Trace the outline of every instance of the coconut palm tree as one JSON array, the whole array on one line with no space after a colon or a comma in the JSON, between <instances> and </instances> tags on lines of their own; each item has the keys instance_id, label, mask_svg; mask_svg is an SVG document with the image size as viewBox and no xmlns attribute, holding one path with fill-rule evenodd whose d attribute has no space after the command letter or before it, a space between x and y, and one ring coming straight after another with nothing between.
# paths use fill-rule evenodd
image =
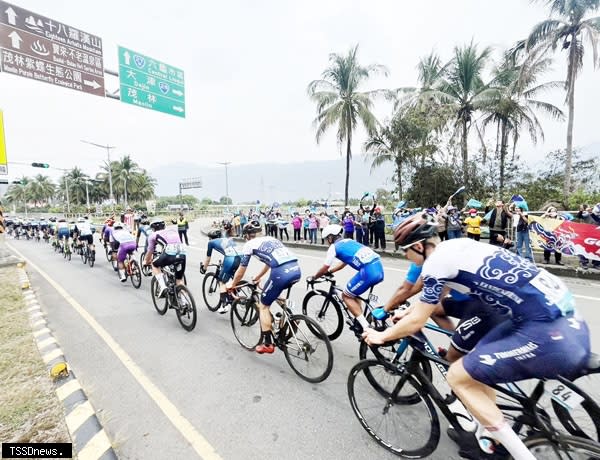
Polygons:
<instances>
[{"instance_id":1,"label":"coconut palm tree","mask_svg":"<svg viewBox=\"0 0 600 460\"><path fill-rule=\"evenodd\" d=\"M66 192L66 188L68 185L68 194L69 202L73 204L82 205L86 203L86 183L89 179L88 175L84 174L82 170L78 167L74 167L74 168L65 173L60 179L58 192L59 196L66 200L67 195Z\"/></svg>"},{"instance_id":2,"label":"coconut palm tree","mask_svg":"<svg viewBox=\"0 0 600 460\"><path fill-rule=\"evenodd\" d=\"M131 183L131 199L136 201L140 201L148 199L154 197L154 189L157 183L156 179L150 176L147 171L143 169L138 173L135 174Z\"/></svg>"},{"instance_id":3,"label":"coconut palm tree","mask_svg":"<svg viewBox=\"0 0 600 460\"><path fill-rule=\"evenodd\" d=\"M48 176L45 176L41 174L37 174L33 179L28 185L30 196L30 198L34 201L36 205L40 202L46 202L54 197L55 191L55 185Z\"/></svg>"},{"instance_id":4,"label":"coconut palm tree","mask_svg":"<svg viewBox=\"0 0 600 460\"><path fill-rule=\"evenodd\" d=\"M29 186L31 179L25 176L15 181L9 186L5 195L4 194L4 199L9 203L15 204L17 206L21 203L26 209L27 204L30 200L30 191Z\"/></svg>"},{"instance_id":5,"label":"coconut palm tree","mask_svg":"<svg viewBox=\"0 0 600 460\"><path fill-rule=\"evenodd\" d=\"M360 122L369 134L374 134L378 124L372 110L374 96L379 93L388 95L389 91L373 91L361 92L360 87L369 77L378 72L387 75L387 70L381 65L360 66L357 56L358 44L345 55L333 53L329 57L330 66L322 73L322 79L312 81L308 86L307 90L310 97L317 105L317 116L314 121L316 128L316 140L318 144L323 136L330 128L335 127L337 131L336 138L340 146L345 142L346 148L345 204L348 205L348 198L350 167L350 162L352 155L352 140L354 132Z\"/></svg>"},{"instance_id":6,"label":"coconut palm tree","mask_svg":"<svg viewBox=\"0 0 600 460\"><path fill-rule=\"evenodd\" d=\"M113 181L116 182L117 186L113 185L117 189L123 191L124 204L127 205L128 201L128 189L131 185L132 180L139 171L139 165L134 161L133 161L129 155L125 155L116 165L116 176L113 171Z\"/></svg>"},{"instance_id":7,"label":"coconut palm tree","mask_svg":"<svg viewBox=\"0 0 600 460\"><path fill-rule=\"evenodd\" d=\"M574 106L575 84L577 78L583 67L584 45L586 40L592 50L593 64L598 65L598 41L600 30L600 17L588 17L600 7L600 0L543 0L549 6L551 15L556 15L556 18L550 18L535 25L526 40L517 45L530 51L539 47L545 51L555 51L558 47L567 53L567 75L565 80L566 102L568 109L567 139L565 169L565 176L563 190L563 198L566 204L568 195L571 191L571 180L573 145Z\"/></svg>"},{"instance_id":8,"label":"coconut palm tree","mask_svg":"<svg viewBox=\"0 0 600 460\"><path fill-rule=\"evenodd\" d=\"M434 66L431 73L425 75L429 80L434 79L430 87L424 87L420 95L420 100L427 98L431 103L436 102L445 110L452 110L452 116L456 135L460 138L461 146L463 178L464 182L468 183L469 174L468 165L468 136L473 120L475 112L486 105L498 95L497 90L492 86L483 82L482 74L489 60L492 49L487 47L480 51L475 43L471 42L469 45L455 47L453 59L438 72L441 78L437 79Z\"/></svg>"},{"instance_id":9,"label":"coconut palm tree","mask_svg":"<svg viewBox=\"0 0 600 460\"><path fill-rule=\"evenodd\" d=\"M508 152L509 138L512 138L513 161L517 143L523 130L526 131L533 143L537 143L538 137L543 140L544 133L536 114L542 112L558 120L564 119L564 115L561 110L552 104L537 99L540 93L559 87L564 83L555 81L538 84L539 78L550 68L551 60L540 53L531 55L520 63L515 62L515 55L510 52L506 52L501 63L494 71L494 85L498 90L499 96L491 100L489 105L483 108L484 116L480 124L484 130L492 125L496 127L497 135L496 152L500 159L500 172L499 189L501 197L504 190L506 160Z\"/></svg>"}]
</instances>

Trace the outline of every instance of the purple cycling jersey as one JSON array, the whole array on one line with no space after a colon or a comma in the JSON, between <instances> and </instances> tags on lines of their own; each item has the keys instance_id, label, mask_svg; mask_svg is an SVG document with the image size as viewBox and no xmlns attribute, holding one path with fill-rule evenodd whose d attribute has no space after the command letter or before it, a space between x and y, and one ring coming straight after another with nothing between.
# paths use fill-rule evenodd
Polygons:
<instances>
[{"instance_id":1,"label":"purple cycling jersey","mask_svg":"<svg viewBox=\"0 0 600 460\"><path fill-rule=\"evenodd\" d=\"M148 240L148 247L147 251L150 253L154 252L159 244L163 249L169 245L176 245L181 244L181 240L177 231L172 229L165 229L151 234Z\"/></svg>"}]
</instances>

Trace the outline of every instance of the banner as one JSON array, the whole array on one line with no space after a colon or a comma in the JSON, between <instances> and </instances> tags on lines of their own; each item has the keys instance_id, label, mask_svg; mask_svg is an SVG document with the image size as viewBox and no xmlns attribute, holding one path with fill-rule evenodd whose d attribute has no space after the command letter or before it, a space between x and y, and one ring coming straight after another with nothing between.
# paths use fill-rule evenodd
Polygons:
<instances>
[{"instance_id":1,"label":"banner","mask_svg":"<svg viewBox=\"0 0 600 460\"><path fill-rule=\"evenodd\" d=\"M600 226L590 224L578 223L567 220L545 218L529 216L529 230L532 247L549 250L555 250L564 254L569 255L583 256L589 259L600 261Z\"/></svg>"}]
</instances>

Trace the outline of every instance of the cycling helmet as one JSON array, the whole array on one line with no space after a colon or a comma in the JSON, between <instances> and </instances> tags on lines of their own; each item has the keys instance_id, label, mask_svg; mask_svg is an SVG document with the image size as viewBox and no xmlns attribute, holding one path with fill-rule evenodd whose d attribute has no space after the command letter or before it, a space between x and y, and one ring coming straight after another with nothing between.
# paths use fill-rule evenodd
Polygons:
<instances>
[{"instance_id":1,"label":"cycling helmet","mask_svg":"<svg viewBox=\"0 0 600 460\"><path fill-rule=\"evenodd\" d=\"M159 231L164 229L166 224L164 220L159 218L155 218L157 219L153 219L149 226L155 231Z\"/></svg>"},{"instance_id":2,"label":"cycling helmet","mask_svg":"<svg viewBox=\"0 0 600 460\"><path fill-rule=\"evenodd\" d=\"M243 235L250 234L254 234L258 233L262 231L262 227L260 223L256 220L251 220L246 224L244 226L242 232Z\"/></svg>"},{"instance_id":3,"label":"cycling helmet","mask_svg":"<svg viewBox=\"0 0 600 460\"><path fill-rule=\"evenodd\" d=\"M323 230L322 234L322 238L325 239L329 236L338 236L342 233L343 229L343 227L337 224L331 224L324 227Z\"/></svg>"},{"instance_id":4,"label":"cycling helmet","mask_svg":"<svg viewBox=\"0 0 600 460\"><path fill-rule=\"evenodd\" d=\"M209 231L207 235L210 238L208 239L212 239L221 238L222 234L221 230L219 229L214 229L210 231Z\"/></svg>"},{"instance_id":5,"label":"cycling helmet","mask_svg":"<svg viewBox=\"0 0 600 460\"><path fill-rule=\"evenodd\" d=\"M114 230L123 229L123 224L119 222L115 222L117 223L114 223L113 228Z\"/></svg>"},{"instance_id":6,"label":"cycling helmet","mask_svg":"<svg viewBox=\"0 0 600 460\"><path fill-rule=\"evenodd\" d=\"M418 214L401 223L394 231L394 238L395 244L403 248L410 246L415 243L420 242L437 234L437 226L434 220L426 214Z\"/></svg>"}]
</instances>

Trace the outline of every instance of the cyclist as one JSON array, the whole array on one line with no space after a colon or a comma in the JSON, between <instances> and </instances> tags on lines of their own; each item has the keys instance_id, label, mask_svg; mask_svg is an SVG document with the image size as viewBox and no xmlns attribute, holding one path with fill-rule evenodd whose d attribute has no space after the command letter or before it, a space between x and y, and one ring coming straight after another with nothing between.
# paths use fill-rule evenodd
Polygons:
<instances>
[{"instance_id":1,"label":"cyclist","mask_svg":"<svg viewBox=\"0 0 600 460\"><path fill-rule=\"evenodd\" d=\"M272 319L270 311L270 307L283 291L289 288L301 278L301 271L297 261L297 257L286 248L282 242L271 236L255 236L263 230L259 220L252 219L242 228L242 235L247 241L242 249L242 256L239 268L236 271L230 289L234 289L243 277L252 256L264 263L264 267L253 279L253 283L258 283L263 276L270 270L269 278L265 282L261 296L259 308L259 314L261 326L261 342L255 349L258 354L268 353L272 354L275 350L272 333Z\"/></svg>"},{"instance_id":2,"label":"cyclist","mask_svg":"<svg viewBox=\"0 0 600 460\"><path fill-rule=\"evenodd\" d=\"M88 248L90 252L90 256L94 261L95 255L95 248L93 240L93 232L92 227L89 221L88 216L78 218L78 221L75 227L75 232L79 235L79 239L82 244L87 244Z\"/></svg>"},{"instance_id":3,"label":"cyclist","mask_svg":"<svg viewBox=\"0 0 600 460\"><path fill-rule=\"evenodd\" d=\"M105 221L105 222L102 229L101 236L103 244L105 248L110 242L110 237L113 231L114 219L110 218Z\"/></svg>"},{"instance_id":4,"label":"cyclist","mask_svg":"<svg viewBox=\"0 0 600 460\"><path fill-rule=\"evenodd\" d=\"M218 229L213 229L208 234L209 240L205 262L200 264L200 272L205 275L206 269L210 263L212 253L213 249L223 255L223 262L219 276L220 296L220 306L218 310L219 314L226 314L229 310L230 298L227 293L226 283L231 279L239 266L241 257L237 250L234 242L232 238L222 238L222 232Z\"/></svg>"},{"instance_id":5,"label":"cyclist","mask_svg":"<svg viewBox=\"0 0 600 460\"><path fill-rule=\"evenodd\" d=\"M148 244L148 239L152 231L150 227L150 222L146 215L141 215L139 220L137 222L138 227L136 234L136 244L139 248L139 240L141 235L143 234L145 238L144 247L144 252L146 252Z\"/></svg>"},{"instance_id":6,"label":"cyclist","mask_svg":"<svg viewBox=\"0 0 600 460\"><path fill-rule=\"evenodd\" d=\"M370 326L363 314L360 301L356 298L374 286L384 280L383 266L379 255L368 247L352 239L342 237L343 227L337 224L330 224L323 229L322 235L329 246L324 264L310 280L315 279L327 274L332 274L349 265L357 271L354 277L350 279L342 293L343 301L355 318L354 324L350 328L357 334L362 334L363 330ZM331 269L331 267L336 257L341 263Z\"/></svg>"},{"instance_id":7,"label":"cyclist","mask_svg":"<svg viewBox=\"0 0 600 460\"><path fill-rule=\"evenodd\" d=\"M590 354L589 328L576 312L573 295L559 278L506 250L465 238L440 242L434 223L420 214L400 224L395 231L395 238L411 261L423 266L422 273L424 288L418 305L392 327L381 332L369 329L363 335L368 344L379 344L415 333L422 328L440 300L444 286L448 285L462 293L468 293L487 306L511 309L512 318L495 327L482 338L471 352L452 364L447 375L448 383L472 414L515 459L535 459L504 418L502 413L495 404L495 392L487 385L537 378L551 378L561 375L572 378L585 365ZM460 454L469 458L479 458L481 452L475 435L465 434L459 436Z\"/></svg>"},{"instance_id":8,"label":"cyclist","mask_svg":"<svg viewBox=\"0 0 600 460\"><path fill-rule=\"evenodd\" d=\"M177 230L165 228L165 221L159 218L156 218L149 224L153 232L148 239L148 245L144 262L145 265L152 265L152 271L161 289L158 297L164 297L167 290L166 282L162 273L161 268L169 265L175 265L175 276L177 284L184 284L183 280L186 264L186 254L179 236Z\"/></svg>"},{"instance_id":9,"label":"cyclist","mask_svg":"<svg viewBox=\"0 0 600 460\"><path fill-rule=\"evenodd\" d=\"M60 218L56 224L57 239L58 239L60 247L64 250L69 239L70 235L69 225L64 218ZM62 241L64 237L64 242Z\"/></svg>"},{"instance_id":10,"label":"cyclist","mask_svg":"<svg viewBox=\"0 0 600 460\"><path fill-rule=\"evenodd\" d=\"M130 231L124 228L124 224L118 222L113 225L113 230L110 236L110 240L113 252L113 260L117 259L117 269L119 273L121 282L125 283L127 279L124 267L124 262L128 254L132 253L137 249L137 245L135 243L135 238Z\"/></svg>"}]
</instances>

